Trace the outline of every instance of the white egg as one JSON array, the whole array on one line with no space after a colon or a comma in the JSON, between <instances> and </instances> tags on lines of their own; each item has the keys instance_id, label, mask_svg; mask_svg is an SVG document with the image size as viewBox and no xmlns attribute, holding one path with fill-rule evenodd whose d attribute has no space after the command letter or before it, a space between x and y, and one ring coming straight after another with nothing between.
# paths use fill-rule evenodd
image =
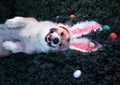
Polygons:
<instances>
[{"instance_id":1,"label":"white egg","mask_svg":"<svg viewBox=\"0 0 120 85\"><path fill-rule=\"evenodd\" d=\"M81 71L80 70L76 70L73 74L74 78L79 78L81 75Z\"/></svg>"},{"instance_id":2,"label":"white egg","mask_svg":"<svg viewBox=\"0 0 120 85\"><path fill-rule=\"evenodd\" d=\"M97 45L95 43L91 42L89 44L91 48L93 48Z\"/></svg>"}]
</instances>

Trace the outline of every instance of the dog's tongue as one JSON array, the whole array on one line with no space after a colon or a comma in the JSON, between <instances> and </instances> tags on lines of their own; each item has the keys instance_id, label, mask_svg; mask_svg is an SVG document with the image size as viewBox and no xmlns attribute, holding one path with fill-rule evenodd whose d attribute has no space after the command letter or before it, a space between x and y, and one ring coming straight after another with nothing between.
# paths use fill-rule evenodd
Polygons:
<instances>
[{"instance_id":1,"label":"dog's tongue","mask_svg":"<svg viewBox=\"0 0 120 85\"><path fill-rule=\"evenodd\" d=\"M53 39L51 39L52 35L49 35L47 39L50 43L51 40Z\"/></svg>"}]
</instances>

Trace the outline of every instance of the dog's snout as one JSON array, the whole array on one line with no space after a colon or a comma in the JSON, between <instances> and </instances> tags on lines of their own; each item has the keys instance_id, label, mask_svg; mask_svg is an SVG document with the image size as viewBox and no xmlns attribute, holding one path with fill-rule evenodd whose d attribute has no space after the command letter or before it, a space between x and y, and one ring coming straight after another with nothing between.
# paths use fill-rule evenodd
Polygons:
<instances>
[{"instance_id":1,"label":"dog's snout","mask_svg":"<svg viewBox=\"0 0 120 85\"><path fill-rule=\"evenodd\" d=\"M58 38L54 38L53 41L54 44L58 44L59 43L59 39Z\"/></svg>"}]
</instances>

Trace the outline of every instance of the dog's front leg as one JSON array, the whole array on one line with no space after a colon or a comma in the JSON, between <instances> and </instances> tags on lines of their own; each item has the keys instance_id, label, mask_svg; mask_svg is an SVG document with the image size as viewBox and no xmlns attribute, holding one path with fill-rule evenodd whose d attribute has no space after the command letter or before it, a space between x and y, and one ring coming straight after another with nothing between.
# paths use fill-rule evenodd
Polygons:
<instances>
[{"instance_id":1,"label":"dog's front leg","mask_svg":"<svg viewBox=\"0 0 120 85\"><path fill-rule=\"evenodd\" d=\"M14 18L6 20L5 25L7 28L17 28L25 26L30 23L33 22L31 23L35 22L39 22L34 18L30 17L27 18L23 17L14 17Z\"/></svg>"},{"instance_id":2,"label":"dog's front leg","mask_svg":"<svg viewBox=\"0 0 120 85\"><path fill-rule=\"evenodd\" d=\"M27 24L24 22L24 18L20 17L14 17L14 18L6 20L5 25L7 28L16 28L25 26Z\"/></svg>"},{"instance_id":3,"label":"dog's front leg","mask_svg":"<svg viewBox=\"0 0 120 85\"><path fill-rule=\"evenodd\" d=\"M6 41L2 43L2 45L5 49L9 50L13 53L23 52L22 51L24 50L24 46L19 42L7 41Z\"/></svg>"}]
</instances>

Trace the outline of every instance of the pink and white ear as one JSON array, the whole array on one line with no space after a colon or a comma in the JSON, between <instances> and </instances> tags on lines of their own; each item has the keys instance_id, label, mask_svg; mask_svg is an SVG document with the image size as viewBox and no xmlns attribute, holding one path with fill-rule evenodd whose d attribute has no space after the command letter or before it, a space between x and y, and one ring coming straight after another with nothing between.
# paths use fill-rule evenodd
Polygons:
<instances>
[{"instance_id":1,"label":"pink and white ear","mask_svg":"<svg viewBox=\"0 0 120 85\"><path fill-rule=\"evenodd\" d=\"M82 36L80 35L84 35L90 33L91 31L95 31L99 29L100 30L102 30L102 26L98 23L95 21L86 21L84 22L79 22L71 27L70 29L70 33L72 37L72 38Z\"/></svg>"},{"instance_id":2,"label":"pink and white ear","mask_svg":"<svg viewBox=\"0 0 120 85\"><path fill-rule=\"evenodd\" d=\"M97 51L100 47L101 49L101 45L97 42L94 42L90 40L87 38L81 38L77 39L79 38L75 38L71 40L69 47L71 49L80 51L85 52Z\"/></svg>"}]
</instances>

